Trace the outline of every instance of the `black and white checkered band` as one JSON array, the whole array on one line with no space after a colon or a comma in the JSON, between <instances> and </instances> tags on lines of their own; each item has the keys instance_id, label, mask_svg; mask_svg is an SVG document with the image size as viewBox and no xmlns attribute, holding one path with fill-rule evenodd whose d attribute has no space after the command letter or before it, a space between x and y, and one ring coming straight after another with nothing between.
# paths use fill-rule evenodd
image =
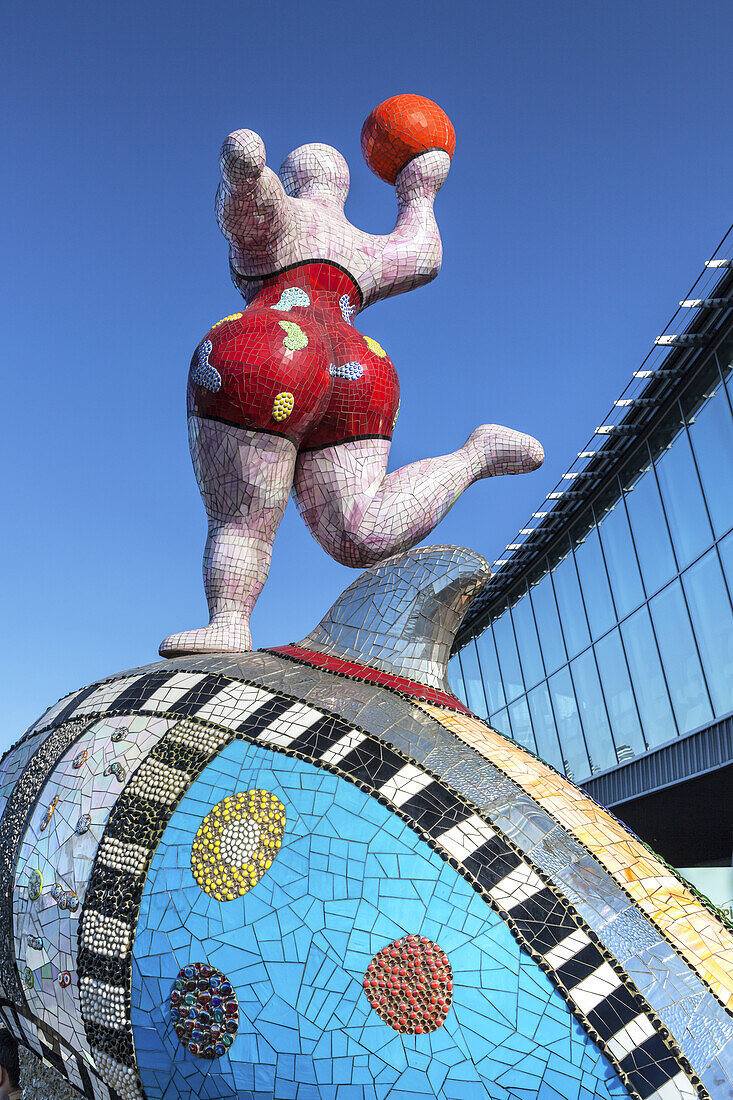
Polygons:
<instances>
[{"instance_id":1,"label":"black and white checkered band","mask_svg":"<svg viewBox=\"0 0 733 1100\"><path fill-rule=\"evenodd\" d=\"M64 719L135 714L160 714L177 721L159 741L125 786L112 810L94 862L79 923L78 970L81 1008L88 1041L98 1065L126 1100L144 1095L137 1074L130 1026L132 945L147 872L154 852L180 799L204 768L226 745L239 738L306 761L349 780L390 808L461 874L503 919L518 942L550 978L576 1018L613 1065L631 1095L639 1100L709 1099L709 1095L672 1038L624 971L557 887L489 818L442 780L378 738L332 714L290 696L218 674L158 671L104 683L64 708Z\"/></svg>"}]
</instances>

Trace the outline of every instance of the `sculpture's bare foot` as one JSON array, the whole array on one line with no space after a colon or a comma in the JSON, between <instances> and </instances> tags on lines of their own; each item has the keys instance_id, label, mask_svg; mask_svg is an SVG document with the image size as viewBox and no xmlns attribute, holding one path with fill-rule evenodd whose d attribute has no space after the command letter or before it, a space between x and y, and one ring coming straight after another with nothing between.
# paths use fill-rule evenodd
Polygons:
<instances>
[{"instance_id":1,"label":"sculpture's bare foot","mask_svg":"<svg viewBox=\"0 0 733 1100\"><path fill-rule=\"evenodd\" d=\"M160 655L167 658L192 654L242 652L252 650L252 640L248 617L238 612L225 612L216 615L206 627L174 634L166 638L159 647Z\"/></svg>"},{"instance_id":2,"label":"sculpture's bare foot","mask_svg":"<svg viewBox=\"0 0 733 1100\"><path fill-rule=\"evenodd\" d=\"M471 455L472 467L478 478L530 472L538 468L544 460L544 449L537 439L531 436L500 425L481 425L473 431L463 449Z\"/></svg>"}]
</instances>

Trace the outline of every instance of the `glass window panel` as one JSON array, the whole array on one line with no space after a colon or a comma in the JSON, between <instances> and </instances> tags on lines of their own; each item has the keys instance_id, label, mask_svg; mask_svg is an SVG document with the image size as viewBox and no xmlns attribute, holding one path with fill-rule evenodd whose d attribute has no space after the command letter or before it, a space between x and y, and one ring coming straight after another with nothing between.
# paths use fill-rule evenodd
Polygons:
<instances>
[{"instance_id":1,"label":"glass window panel","mask_svg":"<svg viewBox=\"0 0 733 1100\"><path fill-rule=\"evenodd\" d=\"M480 717L484 718L488 717L488 710L474 641L470 641L460 652L460 657L467 702L468 706Z\"/></svg>"},{"instance_id":2,"label":"glass window panel","mask_svg":"<svg viewBox=\"0 0 733 1100\"><path fill-rule=\"evenodd\" d=\"M650 460L647 460L642 470L626 481L625 499L646 591L650 595L663 586L677 571L656 481Z\"/></svg>"},{"instance_id":3,"label":"glass window panel","mask_svg":"<svg viewBox=\"0 0 733 1100\"><path fill-rule=\"evenodd\" d=\"M613 766L618 762L594 658L591 650L572 661L570 666L592 771L604 770Z\"/></svg>"},{"instance_id":4,"label":"glass window panel","mask_svg":"<svg viewBox=\"0 0 733 1100\"><path fill-rule=\"evenodd\" d=\"M494 634L506 699L510 701L523 692L524 688L514 632L508 609L493 623Z\"/></svg>"},{"instance_id":5,"label":"glass window panel","mask_svg":"<svg viewBox=\"0 0 733 1100\"><path fill-rule=\"evenodd\" d=\"M508 707L514 739L518 744L535 752L536 748L526 697L522 696Z\"/></svg>"},{"instance_id":6,"label":"glass window panel","mask_svg":"<svg viewBox=\"0 0 733 1100\"><path fill-rule=\"evenodd\" d=\"M572 657L590 643L587 621L582 601L577 572L572 554L569 554L554 567L552 574L560 615L560 619L569 656Z\"/></svg>"},{"instance_id":7,"label":"glass window panel","mask_svg":"<svg viewBox=\"0 0 733 1100\"><path fill-rule=\"evenodd\" d=\"M683 583L693 625L716 715L726 714L733 709L733 617L717 554L714 549L689 568L683 577Z\"/></svg>"},{"instance_id":8,"label":"glass window panel","mask_svg":"<svg viewBox=\"0 0 733 1100\"><path fill-rule=\"evenodd\" d=\"M717 358L719 367L724 380L729 387L733 380L733 342L729 341L723 346L718 348Z\"/></svg>"},{"instance_id":9,"label":"glass window panel","mask_svg":"<svg viewBox=\"0 0 733 1100\"><path fill-rule=\"evenodd\" d=\"M709 398L706 404L693 415L688 417L689 431L713 524L717 536L723 534L733 526L733 478L729 475L733 466L733 420L725 391L721 385Z\"/></svg>"},{"instance_id":10,"label":"glass window panel","mask_svg":"<svg viewBox=\"0 0 733 1100\"><path fill-rule=\"evenodd\" d=\"M542 652L547 672L552 672L566 662L566 654L560 626L556 603L550 575L546 573L539 582L531 587L531 599L535 614Z\"/></svg>"},{"instance_id":11,"label":"glass window panel","mask_svg":"<svg viewBox=\"0 0 733 1100\"><path fill-rule=\"evenodd\" d=\"M549 683L554 713L556 720L565 772L569 778L579 781L591 775L573 687L568 668L563 668L549 679Z\"/></svg>"},{"instance_id":12,"label":"glass window panel","mask_svg":"<svg viewBox=\"0 0 733 1100\"><path fill-rule=\"evenodd\" d=\"M512 607L512 617L514 622L515 632L525 684L531 686L536 684L545 677L537 634L531 603L528 596L524 596Z\"/></svg>"},{"instance_id":13,"label":"glass window panel","mask_svg":"<svg viewBox=\"0 0 733 1100\"><path fill-rule=\"evenodd\" d=\"M656 456L657 475L680 570L684 568L712 543L713 537L687 433L682 429L661 455Z\"/></svg>"},{"instance_id":14,"label":"glass window panel","mask_svg":"<svg viewBox=\"0 0 733 1100\"><path fill-rule=\"evenodd\" d=\"M497 657L495 643L490 624L476 640L483 682L490 714L502 708L506 703Z\"/></svg>"},{"instance_id":15,"label":"glass window panel","mask_svg":"<svg viewBox=\"0 0 733 1100\"><path fill-rule=\"evenodd\" d=\"M618 629L615 629L595 645L595 649L600 675L615 741L618 760L622 763L641 753L646 749Z\"/></svg>"},{"instance_id":16,"label":"glass window panel","mask_svg":"<svg viewBox=\"0 0 733 1100\"><path fill-rule=\"evenodd\" d=\"M622 625L621 632L647 744L651 748L668 742L676 736L677 732L647 607L643 606Z\"/></svg>"},{"instance_id":17,"label":"glass window panel","mask_svg":"<svg viewBox=\"0 0 733 1100\"><path fill-rule=\"evenodd\" d=\"M598 638L615 624L616 618L597 529L594 524L582 540L575 545L575 557L580 580L582 593L593 639Z\"/></svg>"},{"instance_id":18,"label":"glass window panel","mask_svg":"<svg viewBox=\"0 0 733 1100\"><path fill-rule=\"evenodd\" d=\"M507 710L504 709L492 716L491 723L491 727L498 732L509 738L513 738Z\"/></svg>"},{"instance_id":19,"label":"glass window panel","mask_svg":"<svg viewBox=\"0 0 733 1100\"><path fill-rule=\"evenodd\" d=\"M545 761L562 771L563 765L547 683L543 683L528 693L528 701L538 754Z\"/></svg>"},{"instance_id":20,"label":"glass window panel","mask_svg":"<svg viewBox=\"0 0 733 1100\"><path fill-rule=\"evenodd\" d=\"M650 608L674 709L680 732L684 733L704 724L713 717L679 579L675 581L650 602Z\"/></svg>"},{"instance_id":21,"label":"glass window panel","mask_svg":"<svg viewBox=\"0 0 733 1100\"><path fill-rule=\"evenodd\" d=\"M733 592L733 532L718 544L718 548L723 565L723 568L728 582L729 590Z\"/></svg>"},{"instance_id":22,"label":"glass window panel","mask_svg":"<svg viewBox=\"0 0 733 1100\"><path fill-rule=\"evenodd\" d=\"M459 656L456 653L449 661L447 668L448 681L452 691L462 701L467 702Z\"/></svg>"},{"instance_id":23,"label":"glass window panel","mask_svg":"<svg viewBox=\"0 0 733 1100\"><path fill-rule=\"evenodd\" d=\"M644 593L623 499L616 499L601 518L600 508L596 512L599 523L599 533L609 575L618 617L624 618L644 601Z\"/></svg>"}]
</instances>

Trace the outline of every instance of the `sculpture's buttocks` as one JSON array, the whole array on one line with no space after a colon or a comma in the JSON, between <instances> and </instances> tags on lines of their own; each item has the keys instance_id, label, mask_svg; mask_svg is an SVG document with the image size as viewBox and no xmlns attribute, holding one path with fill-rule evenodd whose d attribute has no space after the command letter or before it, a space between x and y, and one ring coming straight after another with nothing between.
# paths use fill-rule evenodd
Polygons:
<instances>
[{"instance_id":1,"label":"sculpture's buttocks","mask_svg":"<svg viewBox=\"0 0 733 1100\"><path fill-rule=\"evenodd\" d=\"M399 385L393 364L378 342L359 333L350 322L361 301L358 290L349 275L329 264L304 264L265 281L244 311L216 323L196 350L190 368L188 401L189 413L241 427L284 435L301 449L330 445L365 436L391 439L399 401Z\"/></svg>"}]
</instances>

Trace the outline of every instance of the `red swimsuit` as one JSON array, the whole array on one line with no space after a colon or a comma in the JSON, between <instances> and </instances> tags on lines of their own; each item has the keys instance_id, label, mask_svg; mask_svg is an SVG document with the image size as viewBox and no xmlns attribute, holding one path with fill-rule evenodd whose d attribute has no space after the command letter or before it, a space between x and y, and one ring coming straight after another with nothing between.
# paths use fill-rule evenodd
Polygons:
<instances>
[{"instance_id":1,"label":"red swimsuit","mask_svg":"<svg viewBox=\"0 0 733 1100\"><path fill-rule=\"evenodd\" d=\"M189 376L188 413L242 427L282 435L292 440L299 449L313 449L365 437L391 438L399 403L399 382L392 362L377 342L361 335L349 322L360 302L355 282L343 270L325 263L304 264L268 279L244 311L215 325L195 351Z\"/></svg>"}]
</instances>

